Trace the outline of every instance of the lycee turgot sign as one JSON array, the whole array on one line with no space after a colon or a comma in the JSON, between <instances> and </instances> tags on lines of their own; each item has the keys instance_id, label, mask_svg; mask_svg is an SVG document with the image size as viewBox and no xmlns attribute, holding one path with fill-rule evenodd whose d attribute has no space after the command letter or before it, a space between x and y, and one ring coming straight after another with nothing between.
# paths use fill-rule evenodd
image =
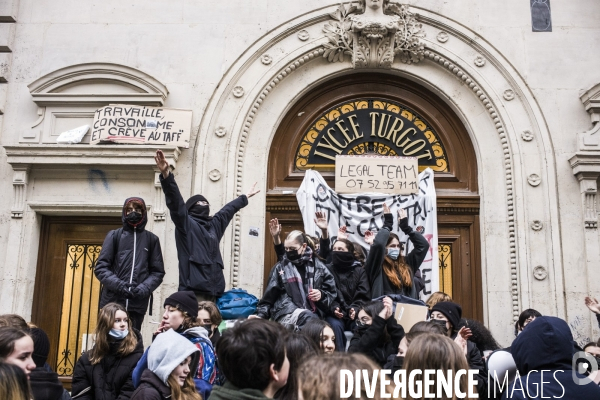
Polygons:
<instances>
[{"instance_id":1,"label":"lycee turgot sign","mask_svg":"<svg viewBox=\"0 0 600 400\"><path fill-rule=\"evenodd\" d=\"M332 168L338 155L351 155L374 154L392 156L413 157L417 159L419 166L430 167L436 171L447 171L448 163L443 146L432 126L420 115L404 106L381 99L361 99L334 107L323 114L310 126L299 145L296 156L296 168L303 170L311 168L322 169Z\"/></svg>"}]
</instances>

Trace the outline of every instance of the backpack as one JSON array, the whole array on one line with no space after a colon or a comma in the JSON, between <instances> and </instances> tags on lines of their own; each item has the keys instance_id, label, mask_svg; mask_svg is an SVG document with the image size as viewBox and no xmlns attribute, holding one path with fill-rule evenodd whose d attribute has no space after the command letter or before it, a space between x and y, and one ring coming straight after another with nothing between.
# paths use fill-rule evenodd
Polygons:
<instances>
[{"instance_id":1,"label":"backpack","mask_svg":"<svg viewBox=\"0 0 600 400\"><path fill-rule=\"evenodd\" d=\"M237 288L230 289L232 290L227 291L218 299L216 303L222 315L223 319L230 319L245 318L256 312L258 301L257 297L250 294L245 290Z\"/></svg>"}]
</instances>

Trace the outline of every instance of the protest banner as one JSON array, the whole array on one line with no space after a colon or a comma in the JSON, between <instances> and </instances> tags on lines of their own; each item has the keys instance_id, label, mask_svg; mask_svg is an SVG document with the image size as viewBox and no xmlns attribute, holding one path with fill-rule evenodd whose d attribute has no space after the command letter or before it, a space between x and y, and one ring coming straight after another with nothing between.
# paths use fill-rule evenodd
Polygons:
<instances>
[{"instance_id":1,"label":"protest banner","mask_svg":"<svg viewBox=\"0 0 600 400\"><path fill-rule=\"evenodd\" d=\"M327 214L329 231L332 237L332 244L336 238L339 227L345 224L350 240L359 244L365 248L369 248L364 239L365 231L370 230L376 233L383 225L383 203L389 206L394 218L394 229L398 227L397 215L400 207L407 211L409 225L424 236L430 244L430 249L420 268L425 285L421 299L427 299L430 294L439 289L438 261L438 243L436 197L434 185L434 172L428 168L419 174L419 192L408 196L367 193L355 194L339 194L330 188L319 172L312 170L307 170L303 181L296 195L300 210L303 218L305 233L319 237L320 230L314 221L315 212L319 211ZM408 240L408 236L401 231L395 230L403 243L407 255L413 248L412 243Z\"/></svg>"},{"instance_id":2,"label":"protest banner","mask_svg":"<svg viewBox=\"0 0 600 400\"><path fill-rule=\"evenodd\" d=\"M95 144L106 142L132 144L146 144L159 145L168 144L189 149L189 145L192 117L192 110L186 110L165 108L131 105L116 105L101 107L95 113L91 136L90 144Z\"/></svg>"},{"instance_id":3,"label":"protest banner","mask_svg":"<svg viewBox=\"0 0 600 400\"><path fill-rule=\"evenodd\" d=\"M418 193L418 159L414 157L406 157L371 155L337 155L335 163L335 191L342 194L371 192L376 193L397 194L406 195Z\"/></svg>"}]
</instances>

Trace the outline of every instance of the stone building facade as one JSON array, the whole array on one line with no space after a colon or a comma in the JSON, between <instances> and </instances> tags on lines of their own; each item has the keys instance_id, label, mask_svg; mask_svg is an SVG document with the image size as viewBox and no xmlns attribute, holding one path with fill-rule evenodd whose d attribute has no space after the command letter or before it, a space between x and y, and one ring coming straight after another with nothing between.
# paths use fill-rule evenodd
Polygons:
<instances>
[{"instance_id":1,"label":"stone building facade","mask_svg":"<svg viewBox=\"0 0 600 400\"><path fill-rule=\"evenodd\" d=\"M597 191L600 168L600 70L600 52L599 4L591 0L551 2L551 32L534 32L531 2L512 0L506 2L410 0L400 4L372 0L341 5L333 1L227 0L215 3L185 0L54 1L6 0L0 4L0 250L0 312L16 312L58 333L61 297L68 296L64 252L68 243L99 245L106 230L118 225L123 199L135 195L145 198L151 210L149 228L162 239L167 274L153 304L155 321L165 295L177 289L177 265L174 228L168 216L153 159L154 147L130 145L88 145L89 137L77 145L56 145L56 137L63 131L92 122L95 109L110 104L133 104L193 110L191 148L163 147L184 196L205 193L214 208L247 191L256 180L263 190L234 219L221 244L228 287L240 286L259 296L270 262L267 219L281 215L290 227L299 222L293 192L303 177L294 157L307 128L331 107L356 100L381 98L409 107L437 128L450 167L436 172L440 220L446 225L448 244L456 239L453 276L457 298L474 302L468 314L481 318L505 346L510 344L515 316L528 307L567 319L579 341L600 334L582 300L588 294L600 296ZM259 237L247 234L251 227L259 227ZM465 233L451 233L461 226Z\"/></svg>"}]
</instances>

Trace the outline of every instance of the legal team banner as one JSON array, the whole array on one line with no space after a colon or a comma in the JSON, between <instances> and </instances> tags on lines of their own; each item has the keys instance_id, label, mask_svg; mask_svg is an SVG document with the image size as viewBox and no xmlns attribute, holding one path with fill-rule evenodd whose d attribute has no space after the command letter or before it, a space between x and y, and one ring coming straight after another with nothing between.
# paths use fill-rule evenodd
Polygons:
<instances>
[{"instance_id":1,"label":"legal team banner","mask_svg":"<svg viewBox=\"0 0 600 400\"><path fill-rule=\"evenodd\" d=\"M389 206L394 218L394 231L405 244L406 254L411 251L413 247L407 236L398 229L397 217L399 208L407 210L409 224L426 238L431 246L420 268L425 284L421 299L427 299L432 292L439 291L437 214L436 210L436 196L434 184L434 172L428 168L419 174L419 194L405 196L370 193L340 195L330 188L320 173L313 170L307 170L303 181L296 195L303 218L305 233L319 237L321 232L314 222L315 211L327 212L329 229L332 234L332 244L340 226L346 225L349 239L368 249L369 247L364 240L364 234L368 229L376 233L383 225L383 203Z\"/></svg>"}]
</instances>

